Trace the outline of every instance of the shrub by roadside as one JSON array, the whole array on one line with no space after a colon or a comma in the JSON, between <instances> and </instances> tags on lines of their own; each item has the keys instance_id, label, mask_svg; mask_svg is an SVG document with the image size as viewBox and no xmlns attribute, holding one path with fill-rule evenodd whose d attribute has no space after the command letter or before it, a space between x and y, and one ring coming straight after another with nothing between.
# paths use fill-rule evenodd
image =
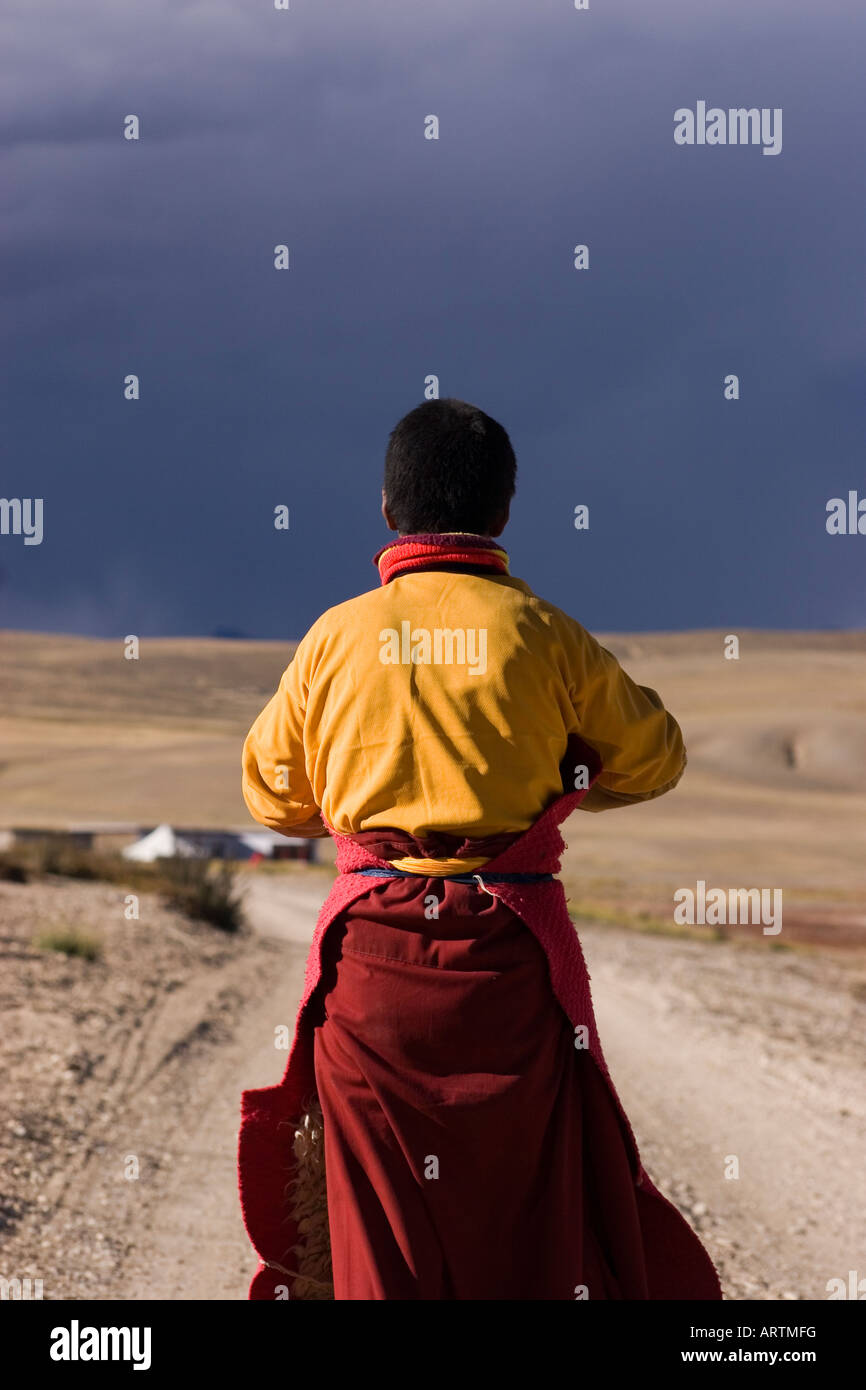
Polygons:
<instances>
[{"instance_id":1,"label":"shrub by roadside","mask_svg":"<svg viewBox=\"0 0 866 1390\"><path fill-rule=\"evenodd\" d=\"M64 926L45 929L35 937L33 944L39 949L56 951L68 956L76 956L89 961L94 961L102 955L103 947L101 939L97 936L73 926Z\"/></svg>"},{"instance_id":2,"label":"shrub by roadside","mask_svg":"<svg viewBox=\"0 0 866 1390\"><path fill-rule=\"evenodd\" d=\"M244 923L244 918L241 894L236 884L236 871L224 860L212 866L207 860L190 858L164 861L164 871L172 886L167 895L167 905L194 920L201 920L225 932L237 932Z\"/></svg>"},{"instance_id":3,"label":"shrub by roadside","mask_svg":"<svg viewBox=\"0 0 866 1390\"><path fill-rule=\"evenodd\" d=\"M135 892L159 893L166 903L192 920L203 921L225 932L236 933L244 926L242 896L237 884L237 868L230 862L194 858L158 860L152 863L139 863L125 859L121 854L101 854L78 848L46 835L44 839L0 853L0 881L23 883L54 876L81 881L113 883Z\"/></svg>"}]
</instances>

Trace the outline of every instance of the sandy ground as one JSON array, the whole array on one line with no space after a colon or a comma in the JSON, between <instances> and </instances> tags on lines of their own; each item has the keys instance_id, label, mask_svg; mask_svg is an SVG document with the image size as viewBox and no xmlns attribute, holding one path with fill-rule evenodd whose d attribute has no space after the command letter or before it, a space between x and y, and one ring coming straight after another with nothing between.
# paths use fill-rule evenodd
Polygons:
<instances>
[{"instance_id":1,"label":"sandy ground","mask_svg":"<svg viewBox=\"0 0 866 1390\"><path fill-rule=\"evenodd\" d=\"M329 881L326 872L252 878L247 902L254 933L235 939L185 922L143 898L140 922L125 922L114 886L50 881L33 885L0 884L3 1007L8 1020L1 1081L6 1128L0 1137L2 1268L5 1277L43 1278L45 1298L160 1299L244 1299L255 1261L242 1227L236 1194L235 1155L240 1091L279 1080L287 1055L274 1046L275 1028L293 1022L309 935ZM866 1217L860 1197L866 1110L861 1081L866 1044L866 961L861 954L761 950L739 942L711 944L581 924L605 1051L652 1177L684 1209L718 1263L729 1299L825 1298L827 1280L866 1268ZM90 926L105 942L102 960L89 962L37 951L30 943L37 927L60 919ZM124 1176L134 1155L140 1176ZM735 1157L740 1176L725 1177Z\"/></svg>"}]
</instances>

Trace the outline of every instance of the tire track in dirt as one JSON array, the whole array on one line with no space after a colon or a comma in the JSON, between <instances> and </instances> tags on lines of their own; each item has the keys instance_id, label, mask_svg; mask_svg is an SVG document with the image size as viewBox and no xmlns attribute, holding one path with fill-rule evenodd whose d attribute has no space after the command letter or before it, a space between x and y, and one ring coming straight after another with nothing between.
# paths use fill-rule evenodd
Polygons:
<instances>
[{"instance_id":1,"label":"tire track in dirt","mask_svg":"<svg viewBox=\"0 0 866 1390\"><path fill-rule=\"evenodd\" d=\"M236 1150L241 1090L279 1080L287 1054L274 1046L276 1025L292 1025L302 984L306 947L273 934L226 937L200 924L185 924L154 902L142 900L142 922L123 923L116 890L103 885L47 881L17 888L2 885L0 909L11 923L17 973L6 972L3 1003L10 1029L4 1039L2 1089L6 1126L1 1133L0 1272L6 1277L43 1279L45 1299L244 1298L257 1261L242 1226L236 1183ZM85 921L103 937L103 952L95 965L29 947L34 928L54 917ZM297 935L310 934L311 913L288 902L279 912Z\"/></svg>"},{"instance_id":2,"label":"tire track in dirt","mask_svg":"<svg viewBox=\"0 0 866 1390\"><path fill-rule=\"evenodd\" d=\"M232 1039L213 1050L203 1083L187 1101L183 1116L174 1115L163 1145L170 1157L170 1170L144 1222L137 1222L125 1252L126 1273L111 1296L126 1299L244 1299L258 1260L243 1227L237 1191L236 1155L241 1091L278 1082L285 1068L286 1052L275 1047L275 1029L283 1024L291 1035L301 991L308 947L318 912L330 886L330 875L316 873L292 878L246 875L245 907L250 924L275 950L274 968L262 974L261 989L240 988Z\"/></svg>"}]
</instances>

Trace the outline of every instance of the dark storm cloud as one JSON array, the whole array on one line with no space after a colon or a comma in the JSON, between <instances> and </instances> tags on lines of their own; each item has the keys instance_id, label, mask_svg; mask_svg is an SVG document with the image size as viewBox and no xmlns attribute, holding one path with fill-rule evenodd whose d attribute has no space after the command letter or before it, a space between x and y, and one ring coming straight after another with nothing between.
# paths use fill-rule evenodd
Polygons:
<instances>
[{"instance_id":1,"label":"dark storm cloud","mask_svg":"<svg viewBox=\"0 0 866 1390\"><path fill-rule=\"evenodd\" d=\"M6 303L4 495L45 497L45 542L25 550L19 537L0 537L0 624L98 632L208 632L221 625L260 635L298 636L322 608L374 583L369 557L386 537L377 508L387 430L420 398L426 373L439 373L442 392L476 400L511 431L521 483L507 539L515 571L593 627L862 625L863 537L828 538L823 522L826 499L866 485L862 460L863 95L858 62L866 22L855 4L735 3L710 16L685 3L597 4L582 14L561 3L293 3L287 14L260 4L105 4L12 6L2 21ZM697 101L784 109L783 153L768 159L756 148L676 148L672 113ZM580 535L570 524L575 503L591 505L591 530ZM277 502L291 507L290 532L274 532L270 518ZM590 272L571 270L571 247L590 244ZM725 403L721 380L738 372L743 399ZM273 246L290 245L292 270L273 271ZM126 373L141 376L142 400L122 400ZM141 141L121 138L126 114L141 117ZM440 116L440 141L422 139L423 117Z\"/></svg>"}]
</instances>

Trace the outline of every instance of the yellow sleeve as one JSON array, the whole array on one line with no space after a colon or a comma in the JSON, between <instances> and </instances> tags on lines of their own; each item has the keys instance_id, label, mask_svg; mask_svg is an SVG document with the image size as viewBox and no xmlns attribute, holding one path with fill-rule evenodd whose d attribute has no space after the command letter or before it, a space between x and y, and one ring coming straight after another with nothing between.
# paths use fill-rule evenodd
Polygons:
<instances>
[{"instance_id":1,"label":"yellow sleeve","mask_svg":"<svg viewBox=\"0 0 866 1390\"><path fill-rule=\"evenodd\" d=\"M302 641L282 677L276 692L255 721L244 743L242 759L242 790L245 802L254 819L278 832L308 838L322 837L329 834L322 821L306 771L304 724L309 685L306 673L307 647Z\"/></svg>"},{"instance_id":2,"label":"yellow sleeve","mask_svg":"<svg viewBox=\"0 0 866 1390\"><path fill-rule=\"evenodd\" d=\"M656 798L674 788L682 777L687 761L681 729L654 689L636 684L622 668L616 658L581 627L571 693L580 736L600 754L603 770L579 808L588 811L600 811Z\"/></svg>"}]
</instances>

